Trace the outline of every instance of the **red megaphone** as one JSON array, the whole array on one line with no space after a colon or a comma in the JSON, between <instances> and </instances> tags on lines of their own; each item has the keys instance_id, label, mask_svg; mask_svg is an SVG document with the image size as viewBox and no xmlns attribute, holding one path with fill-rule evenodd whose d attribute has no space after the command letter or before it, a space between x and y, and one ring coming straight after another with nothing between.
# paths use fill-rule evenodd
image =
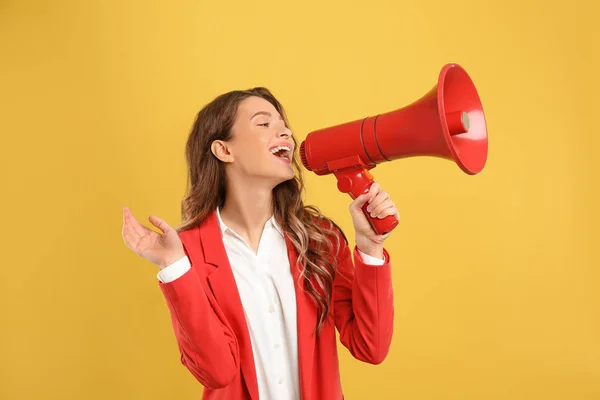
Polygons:
<instances>
[{"instance_id":1,"label":"red megaphone","mask_svg":"<svg viewBox=\"0 0 600 400\"><path fill-rule=\"evenodd\" d=\"M475 87L467 72L457 64L447 64L441 70L436 87L420 99L408 106L391 112L311 132L301 144L300 155L305 168L319 175L334 173L339 191L350 194L353 199L366 192L374 181L372 176L368 171L380 163L406 157L419 156L431 156L454 160L466 174L478 174L483 168L487 159L488 145L486 124L482 105ZM377 234L384 234L393 230L399 221L392 215L381 219L370 217L364 204L363 211Z\"/></svg>"}]
</instances>

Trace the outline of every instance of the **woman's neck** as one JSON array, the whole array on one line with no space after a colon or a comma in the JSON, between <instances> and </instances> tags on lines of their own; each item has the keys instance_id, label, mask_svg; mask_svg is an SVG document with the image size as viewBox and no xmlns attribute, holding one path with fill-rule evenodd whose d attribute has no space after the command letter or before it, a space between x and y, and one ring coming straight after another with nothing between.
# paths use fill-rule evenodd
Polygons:
<instances>
[{"instance_id":1,"label":"woman's neck","mask_svg":"<svg viewBox=\"0 0 600 400\"><path fill-rule=\"evenodd\" d=\"M225 203L219 212L224 223L244 239L256 253L266 222L273 216L273 192L271 188L261 188L257 185L236 183L228 186Z\"/></svg>"}]
</instances>

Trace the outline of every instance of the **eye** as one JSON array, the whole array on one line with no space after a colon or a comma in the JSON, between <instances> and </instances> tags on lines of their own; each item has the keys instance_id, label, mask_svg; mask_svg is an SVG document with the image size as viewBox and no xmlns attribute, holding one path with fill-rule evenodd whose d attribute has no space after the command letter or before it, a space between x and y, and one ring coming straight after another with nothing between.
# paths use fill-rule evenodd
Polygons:
<instances>
[{"instance_id":1,"label":"eye","mask_svg":"<svg viewBox=\"0 0 600 400\"><path fill-rule=\"evenodd\" d=\"M258 126L260 126L269 127L270 125L270 123L269 122L265 122L265 123L258 124Z\"/></svg>"}]
</instances>

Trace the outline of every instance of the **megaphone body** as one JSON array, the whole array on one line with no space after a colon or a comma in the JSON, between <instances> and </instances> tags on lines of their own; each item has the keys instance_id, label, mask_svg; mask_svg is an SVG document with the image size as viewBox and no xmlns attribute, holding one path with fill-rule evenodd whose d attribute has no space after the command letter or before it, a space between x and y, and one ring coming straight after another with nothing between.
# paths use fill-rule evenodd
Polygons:
<instances>
[{"instance_id":1,"label":"megaphone body","mask_svg":"<svg viewBox=\"0 0 600 400\"><path fill-rule=\"evenodd\" d=\"M314 131L308 134L300 148L300 157L305 168L319 175L332 174L336 176L338 189L354 198L368 191L374 180L369 170L383 162L414 156L430 156L453 160L465 173L473 175L479 173L485 166L488 148L487 131L482 105L474 85L466 71L457 64L447 64L441 69L437 85L423 97L410 105L394 111ZM377 234L385 234L393 230L399 222L395 216L389 216L382 219L372 218L366 210L366 203L362 209L374 230Z\"/></svg>"}]
</instances>

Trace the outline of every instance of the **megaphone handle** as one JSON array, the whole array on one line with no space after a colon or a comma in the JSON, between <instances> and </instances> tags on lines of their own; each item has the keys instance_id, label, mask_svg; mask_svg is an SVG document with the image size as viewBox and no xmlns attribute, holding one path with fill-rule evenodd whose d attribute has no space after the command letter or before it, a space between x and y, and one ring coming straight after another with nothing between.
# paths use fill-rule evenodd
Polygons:
<instances>
[{"instance_id":1,"label":"megaphone handle","mask_svg":"<svg viewBox=\"0 0 600 400\"><path fill-rule=\"evenodd\" d=\"M368 203L366 203L362 208L363 212L370 224L372 228L378 235L382 235L386 234L390 232L397 226L399 222L397 218L392 215L385 217L381 219L371 217L370 214L366 210Z\"/></svg>"},{"instance_id":2,"label":"megaphone handle","mask_svg":"<svg viewBox=\"0 0 600 400\"><path fill-rule=\"evenodd\" d=\"M332 171L338 180L338 188L341 192L348 193L354 199L362 194L367 193L374 181L373 176L369 173L367 169L360 165L356 165L352 167ZM394 216L388 216L382 219L371 217L369 212L367 212L368 203L365 203L362 208L363 212L374 231L379 235L387 234L393 230L398 224L398 219Z\"/></svg>"}]
</instances>

